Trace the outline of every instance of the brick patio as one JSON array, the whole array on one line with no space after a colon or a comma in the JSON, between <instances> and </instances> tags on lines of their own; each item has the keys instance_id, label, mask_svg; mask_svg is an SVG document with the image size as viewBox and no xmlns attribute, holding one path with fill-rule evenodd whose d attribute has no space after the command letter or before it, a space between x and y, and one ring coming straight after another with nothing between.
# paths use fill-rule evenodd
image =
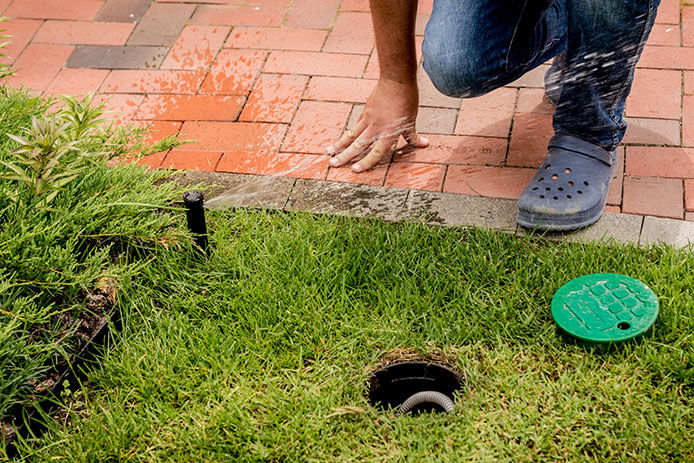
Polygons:
<instances>
[{"instance_id":1,"label":"brick patio","mask_svg":"<svg viewBox=\"0 0 694 463\"><path fill-rule=\"evenodd\" d=\"M347 168L330 168L324 150L356 119L379 74L367 0L209 0L205 3L185 3L167 0L0 0L2 15L10 17L6 32L14 36L6 52L19 71L7 81L10 85L31 87L36 93L77 95L95 91L121 121L153 125L154 139L177 133L196 142L143 160L153 167L285 176L513 199L517 198L543 157L551 129L552 108L544 97L542 77L547 66L541 66L513 84L476 99L460 100L441 96L420 71L421 107L418 128L432 140L431 148L405 152L367 172L357 175ZM638 68L626 112L630 126L620 152L620 170L608 197L609 211L694 220L694 4L681 6L678 0L662 0L656 24ZM420 43L433 0L421 0L416 34Z\"/></svg>"}]
</instances>

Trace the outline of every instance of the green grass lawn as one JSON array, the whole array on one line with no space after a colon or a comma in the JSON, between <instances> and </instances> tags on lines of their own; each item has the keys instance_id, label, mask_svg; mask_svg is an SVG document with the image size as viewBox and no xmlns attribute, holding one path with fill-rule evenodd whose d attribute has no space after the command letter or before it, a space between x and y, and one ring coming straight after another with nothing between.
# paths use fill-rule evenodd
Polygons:
<instances>
[{"instance_id":1,"label":"green grass lawn","mask_svg":"<svg viewBox=\"0 0 694 463\"><path fill-rule=\"evenodd\" d=\"M24 444L20 454L33 461L492 461L694 461L694 296L694 261L690 253L670 249L547 243L493 232L434 228L419 224L387 224L376 221L304 214L238 210L209 213L209 226L215 250L208 260L197 261L184 249L160 246L144 266L120 274L118 300L127 321L117 345L103 357L102 367L90 373L87 385L69 401L67 412L42 438ZM549 313L552 294L570 279L593 272L619 272L642 280L658 294L662 309L653 336L642 343L626 345L614 353L597 353L561 341ZM367 375L386 359L415 356L439 358L463 373L467 384L456 399L456 411L449 415L400 416L370 407L365 396Z\"/></svg>"}]
</instances>

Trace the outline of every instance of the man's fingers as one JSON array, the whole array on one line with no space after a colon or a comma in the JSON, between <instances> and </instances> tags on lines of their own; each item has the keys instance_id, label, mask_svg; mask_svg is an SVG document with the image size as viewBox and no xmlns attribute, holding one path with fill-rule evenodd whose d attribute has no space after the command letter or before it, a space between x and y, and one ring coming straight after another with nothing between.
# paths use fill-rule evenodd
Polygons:
<instances>
[{"instance_id":1,"label":"man's fingers","mask_svg":"<svg viewBox=\"0 0 694 463\"><path fill-rule=\"evenodd\" d=\"M329 164L334 167L339 167L347 163L367 150L374 140L369 139L363 134L343 151L330 159Z\"/></svg>"},{"instance_id":2,"label":"man's fingers","mask_svg":"<svg viewBox=\"0 0 694 463\"><path fill-rule=\"evenodd\" d=\"M351 145L357 138L363 132L367 126L366 122L364 120L360 119L354 127L346 131L338 141L334 144L330 146L326 149L326 154L330 154L330 155L341 152Z\"/></svg>"},{"instance_id":3,"label":"man's fingers","mask_svg":"<svg viewBox=\"0 0 694 463\"><path fill-rule=\"evenodd\" d=\"M416 130L414 126L409 129L403 133L403 136L409 145L418 148L423 148L429 146L429 140L421 135L417 134Z\"/></svg>"},{"instance_id":4,"label":"man's fingers","mask_svg":"<svg viewBox=\"0 0 694 463\"><path fill-rule=\"evenodd\" d=\"M370 152L362 159L353 165L352 170L356 172L362 172L371 168L392 152L395 142L392 137L387 137L379 140L374 144Z\"/></svg>"},{"instance_id":5,"label":"man's fingers","mask_svg":"<svg viewBox=\"0 0 694 463\"><path fill-rule=\"evenodd\" d=\"M343 151L337 155L331 158L329 162L332 167L339 167L350 161L368 149L373 142L373 138L369 137L366 131L362 132L361 136L350 145Z\"/></svg>"}]
</instances>

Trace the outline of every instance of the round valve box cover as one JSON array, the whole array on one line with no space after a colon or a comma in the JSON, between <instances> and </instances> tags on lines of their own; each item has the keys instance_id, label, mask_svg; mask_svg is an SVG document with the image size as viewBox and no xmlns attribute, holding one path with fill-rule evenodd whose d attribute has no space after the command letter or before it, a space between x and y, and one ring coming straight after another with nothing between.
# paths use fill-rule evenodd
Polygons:
<instances>
[{"instance_id":1,"label":"round valve box cover","mask_svg":"<svg viewBox=\"0 0 694 463\"><path fill-rule=\"evenodd\" d=\"M561 287L552 299L551 310L553 318L560 328L573 337L592 343L611 343L629 340L638 337L648 331L653 325L658 315L659 307L657 297L651 289L639 280L619 274L602 273L586 275L570 281Z\"/></svg>"}]
</instances>

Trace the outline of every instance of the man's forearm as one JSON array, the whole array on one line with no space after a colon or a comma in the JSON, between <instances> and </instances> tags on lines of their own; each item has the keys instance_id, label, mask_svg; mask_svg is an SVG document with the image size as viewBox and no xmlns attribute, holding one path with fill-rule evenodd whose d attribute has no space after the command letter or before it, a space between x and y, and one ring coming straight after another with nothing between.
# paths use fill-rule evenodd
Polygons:
<instances>
[{"instance_id":1,"label":"man's forearm","mask_svg":"<svg viewBox=\"0 0 694 463\"><path fill-rule=\"evenodd\" d=\"M417 9L417 0L370 0L371 9L381 74L381 78L404 83L416 82L416 74L417 64L414 35Z\"/></svg>"}]
</instances>

